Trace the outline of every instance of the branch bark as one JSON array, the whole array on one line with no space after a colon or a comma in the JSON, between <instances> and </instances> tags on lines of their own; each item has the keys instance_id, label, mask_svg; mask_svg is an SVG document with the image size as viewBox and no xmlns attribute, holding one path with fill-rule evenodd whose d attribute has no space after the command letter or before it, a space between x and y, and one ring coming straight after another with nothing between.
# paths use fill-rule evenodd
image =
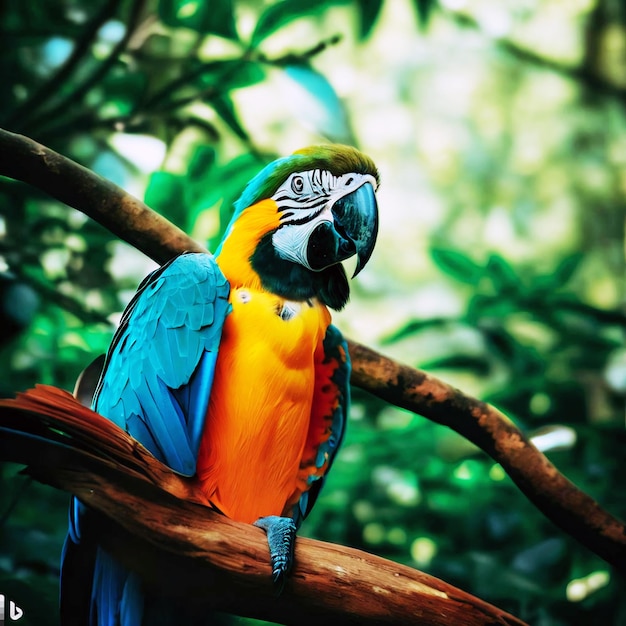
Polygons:
<instances>
[{"instance_id":1,"label":"branch bark","mask_svg":"<svg viewBox=\"0 0 626 626\"><path fill-rule=\"evenodd\" d=\"M350 350L353 366L352 383L397 406L407 409L453 429L477 445L499 463L528 498L552 521L621 572L626 572L626 530L624 524L605 511L591 498L566 479L508 418L492 406L470 397L425 372L401 365L356 342L350 341ZM29 183L89 216L161 264L184 250L205 251L203 247L145 205L116 186L68 159L26 137L0 130L0 174Z\"/></svg>"},{"instance_id":2,"label":"branch bark","mask_svg":"<svg viewBox=\"0 0 626 626\"><path fill-rule=\"evenodd\" d=\"M116 185L69 159L29 138L0 129L0 175L28 183L66 204L86 214L116 235L159 263L163 263L184 251L202 252L206 250L177 227Z\"/></svg>"},{"instance_id":3,"label":"branch bark","mask_svg":"<svg viewBox=\"0 0 626 626\"><path fill-rule=\"evenodd\" d=\"M425 372L399 364L365 346L349 341L349 349L353 365L351 383L399 407L407 409L454 430L475 444L501 465L508 475L535 506L554 523L620 571L626 574L626 529L623 523L604 510L590 497L565 477L532 443L508 417L491 405L468 396L461 391Z\"/></svg>"},{"instance_id":4,"label":"branch bark","mask_svg":"<svg viewBox=\"0 0 626 626\"><path fill-rule=\"evenodd\" d=\"M40 481L72 493L93 510L102 513L86 533L97 531L98 542L127 567L139 573L158 593L196 604L203 610L211 609L284 623L312 626L325 622L340 625L418 625L444 626L449 624L521 626L525 623L495 607L432 576L357 550L299 537L296 543L295 566L279 598L275 597L265 533L254 526L235 522L211 510L195 486L196 478L183 478L158 461L142 446L114 424L78 403L71 395L53 387L40 386L12 400L0 400L0 459L28 465L28 474Z\"/></svg>"}]
</instances>

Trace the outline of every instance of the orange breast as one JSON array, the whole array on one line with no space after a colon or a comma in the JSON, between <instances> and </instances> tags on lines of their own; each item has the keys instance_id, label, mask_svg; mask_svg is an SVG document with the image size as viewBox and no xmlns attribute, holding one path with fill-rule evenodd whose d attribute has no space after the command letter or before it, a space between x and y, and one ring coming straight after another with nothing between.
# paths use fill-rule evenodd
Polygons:
<instances>
[{"instance_id":1,"label":"orange breast","mask_svg":"<svg viewBox=\"0 0 626 626\"><path fill-rule=\"evenodd\" d=\"M233 309L225 324L197 467L203 490L209 500L227 516L241 521L252 522L264 515L280 515L297 486L299 469L308 435L315 381L314 353L324 336L331 317L325 307L318 303L290 303L268 293L245 288L232 289L231 298Z\"/></svg>"}]
</instances>

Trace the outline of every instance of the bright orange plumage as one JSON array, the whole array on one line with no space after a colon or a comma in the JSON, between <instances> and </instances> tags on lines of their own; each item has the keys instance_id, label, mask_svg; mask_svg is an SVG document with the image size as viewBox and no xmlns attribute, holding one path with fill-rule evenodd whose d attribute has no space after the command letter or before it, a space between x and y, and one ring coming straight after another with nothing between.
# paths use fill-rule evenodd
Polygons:
<instances>
[{"instance_id":1,"label":"bright orange plumage","mask_svg":"<svg viewBox=\"0 0 626 626\"><path fill-rule=\"evenodd\" d=\"M282 299L262 291L242 288L232 290L231 301L233 310L225 322L205 428L198 457L197 473L206 496L220 510L231 518L251 523L262 516L283 514L286 505L298 488L297 480L310 427L315 377L314 354L324 338L330 319L329 311L319 303L302 303L291 319L283 320L279 314L287 304Z\"/></svg>"},{"instance_id":2,"label":"bright orange plumage","mask_svg":"<svg viewBox=\"0 0 626 626\"><path fill-rule=\"evenodd\" d=\"M225 242L217 260L230 284L232 312L225 321L204 433L200 444L197 471L204 492L214 506L231 518L250 523L263 516L287 514L287 504L292 506L304 489L307 472L316 471L304 462L324 436L323 411L314 395L316 388L316 361L331 318L327 308L316 300L293 303L262 289L260 278L248 262L262 234L277 227L276 203L270 199L243 211ZM312 421L313 406L317 419Z\"/></svg>"}]
</instances>

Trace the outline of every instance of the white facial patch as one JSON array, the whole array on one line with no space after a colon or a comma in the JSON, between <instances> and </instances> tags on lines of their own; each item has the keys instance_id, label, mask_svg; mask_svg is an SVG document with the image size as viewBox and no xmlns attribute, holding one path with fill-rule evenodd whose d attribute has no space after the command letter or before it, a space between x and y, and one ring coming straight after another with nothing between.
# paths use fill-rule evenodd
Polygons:
<instances>
[{"instance_id":1,"label":"white facial patch","mask_svg":"<svg viewBox=\"0 0 626 626\"><path fill-rule=\"evenodd\" d=\"M372 175L366 174L352 173L336 176L325 170L316 169L291 174L277 190L271 198L277 203L280 216L280 226L272 237L272 243L281 258L300 264L311 270L307 258L307 250L309 238L312 232L323 222L335 223L331 208L339 199L355 191L365 183L369 183L376 189L376 180Z\"/></svg>"},{"instance_id":2,"label":"white facial patch","mask_svg":"<svg viewBox=\"0 0 626 626\"><path fill-rule=\"evenodd\" d=\"M332 222L332 214L328 211L330 219L321 214L310 222L298 225L285 225L280 227L272 236L272 242L280 257L289 261L300 264L309 269L311 269L308 263L307 256L308 243L311 234L320 223L324 221Z\"/></svg>"}]
</instances>

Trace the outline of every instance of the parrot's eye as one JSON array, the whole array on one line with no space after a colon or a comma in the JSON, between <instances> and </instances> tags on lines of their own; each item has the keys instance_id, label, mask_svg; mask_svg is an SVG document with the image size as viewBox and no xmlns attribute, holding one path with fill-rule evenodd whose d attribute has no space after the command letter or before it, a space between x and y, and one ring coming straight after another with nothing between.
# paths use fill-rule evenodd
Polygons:
<instances>
[{"instance_id":1,"label":"parrot's eye","mask_svg":"<svg viewBox=\"0 0 626 626\"><path fill-rule=\"evenodd\" d=\"M304 187L304 180L302 176L296 176L292 179L291 186L293 191L298 194L302 192Z\"/></svg>"}]
</instances>

